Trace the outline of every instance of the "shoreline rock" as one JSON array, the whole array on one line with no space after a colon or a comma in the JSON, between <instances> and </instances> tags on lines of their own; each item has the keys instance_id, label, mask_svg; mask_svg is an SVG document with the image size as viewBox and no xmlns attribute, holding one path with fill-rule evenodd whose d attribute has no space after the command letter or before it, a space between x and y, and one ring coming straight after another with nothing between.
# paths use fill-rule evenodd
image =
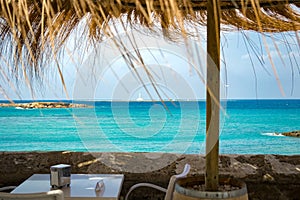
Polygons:
<instances>
[{"instance_id":1,"label":"shoreline rock","mask_svg":"<svg viewBox=\"0 0 300 200\"><path fill-rule=\"evenodd\" d=\"M30 102L28 103L2 103L1 102L0 107L13 107L27 109L34 109L39 108L37 109L48 108L88 108L93 107L85 104L79 104L60 102Z\"/></svg>"},{"instance_id":2,"label":"shoreline rock","mask_svg":"<svg viewBox=\"0 0 300 200\"><path fill-rule=\"evenodd\" d=\"M300 130L296 130L298 131L285 132L281 133L282 135L292 137L300 137Z\"/></svg>"}]
</instances>

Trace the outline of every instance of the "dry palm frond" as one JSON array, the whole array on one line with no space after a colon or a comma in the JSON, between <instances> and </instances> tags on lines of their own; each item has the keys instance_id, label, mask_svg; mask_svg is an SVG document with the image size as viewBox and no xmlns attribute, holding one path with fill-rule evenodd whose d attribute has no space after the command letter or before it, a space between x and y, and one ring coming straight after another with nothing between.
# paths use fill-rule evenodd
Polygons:
<instances>
[{"instance_id":1,"label":"dry palm frond","mask_svg":"<svg viewBox=\"0 0 300 200\"><path fill-rule=\"evenodd\" d=\"M82 20L86 20L86 24L90 39L94 41L99 41L105 36L113 36L117 33L111 29L110 23L117 19L122 19L132 26L138 25L142 25L153 31L162 31L166 37L171 37L178 33L184 36L190 34L187 27L197 25L201 26L206 25L206 12L207 0L103 0L99 1L91 0L83 0L79 1L71 0L13 0L9 1L5 0L0 0L0 35L1 39L0 48L2 55L13 57L14 64L13 73L22 72L24 76L31 76L38 75L43 69L43 65L52 54L51 59L56 58L58 52L68 37L78 26ZM234 29L253 30L263 32L271 32L296 31L300 29L299 3L300 5L300 0L277 0L273 1L269 0L220 0L221 14L221 22L225 30Z\"/></svg>"}]
</instances>

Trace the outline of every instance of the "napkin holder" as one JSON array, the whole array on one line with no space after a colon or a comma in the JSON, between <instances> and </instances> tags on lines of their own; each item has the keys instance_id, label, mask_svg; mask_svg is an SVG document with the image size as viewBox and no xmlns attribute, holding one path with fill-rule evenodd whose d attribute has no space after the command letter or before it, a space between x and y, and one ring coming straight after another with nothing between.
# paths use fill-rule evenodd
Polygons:
<instances>
[{"instance_id":1,"label":"napkin holder","mask_svg":"<svg viewBox=\"0 0 300 200\"><path fill-rule=\"evenodd\" d=\"M59 165L54 165L50 167L50 173L51 171L50 178L50 184L52 187L53 188L61 188L65 186L70 186L71 170L71 166L66 164L57 164Z\"/></svg>"}]
</instances>

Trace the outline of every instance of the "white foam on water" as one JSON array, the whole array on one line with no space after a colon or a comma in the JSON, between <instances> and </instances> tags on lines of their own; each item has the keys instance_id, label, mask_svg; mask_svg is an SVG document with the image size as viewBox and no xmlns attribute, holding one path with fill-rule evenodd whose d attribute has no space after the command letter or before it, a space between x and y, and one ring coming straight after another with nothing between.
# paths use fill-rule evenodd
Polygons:
<instances>
[{"instance_id":1,"label":"white foam on water","mask_svg":"<svg viewBox=\"0 0 300 200\"><path fill-rule=\"evenodd\" d=\"M274 136L278 137L285 136L280 133L270 132L272 133L262 133L262 135L269 136Z\"/></svg>"}]
</instances>

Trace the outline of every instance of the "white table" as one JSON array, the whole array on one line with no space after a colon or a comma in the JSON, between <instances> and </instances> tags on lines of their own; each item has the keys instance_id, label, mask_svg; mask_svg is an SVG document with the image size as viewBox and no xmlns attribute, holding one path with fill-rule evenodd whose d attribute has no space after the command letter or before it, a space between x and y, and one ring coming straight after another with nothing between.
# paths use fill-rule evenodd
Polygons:
<instances>
[{"instance_id":1,"label":"white table","mask_svg":"<svg viewBox=\"0 0 300 200\"><path fill-rule=\"evenodd\" d=\"M71 183L70 187L64 187L60 189L64 192L64 196L66 200L117 200L119 197L124 179L124 175L120 174L71 174ZM50 174L34 174L24 182L12 191L11 193L31 193L46 192L52 190L50 183ZM103 180L104 184L104 188L99 192L95 191L96 184L99 180Z\"/></svg>"}]
</instances>

